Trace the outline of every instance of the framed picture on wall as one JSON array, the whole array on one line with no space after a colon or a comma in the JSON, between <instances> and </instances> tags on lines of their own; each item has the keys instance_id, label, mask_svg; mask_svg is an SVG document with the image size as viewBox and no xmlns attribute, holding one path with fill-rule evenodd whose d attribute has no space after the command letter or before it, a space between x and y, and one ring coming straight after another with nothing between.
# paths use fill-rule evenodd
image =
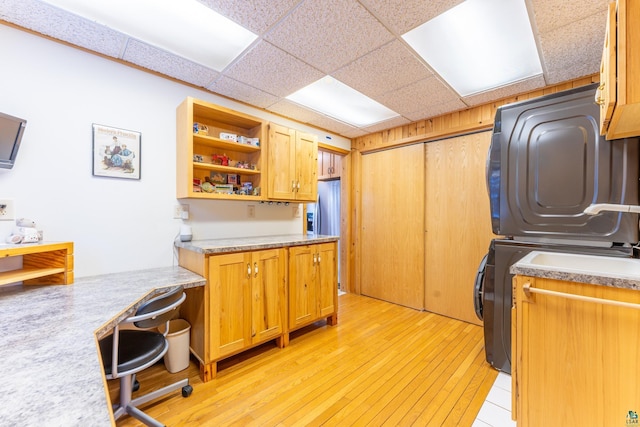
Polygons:
<instances>
[{"instance_id":1,"label":"framed picture on wall","mask_svg":"<svg viewBox=\"0 0 640 427\"><path fill-rule=\"evenodd\" d=\"M140 180L141 140L141 132L133 131L101 125L93 123L93 166L92 170L94 176L131 179Z\"/></svg>"}]
</instances>

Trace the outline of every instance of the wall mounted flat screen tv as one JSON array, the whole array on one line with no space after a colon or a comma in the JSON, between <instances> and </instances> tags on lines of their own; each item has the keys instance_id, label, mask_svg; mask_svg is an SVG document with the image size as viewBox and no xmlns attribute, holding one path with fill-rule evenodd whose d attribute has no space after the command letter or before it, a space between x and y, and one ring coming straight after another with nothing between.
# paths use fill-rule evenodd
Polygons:
<instances>
[{"instance_id":1,"label":"wall mounted flat screen tv","mask_svg":"<svg viewBox=\"0 0 640 427\"><path fill-rule=\"evenodd\" d=\"M14 165L26 124L26 120L5 114L0 113L0 168L11 169Z\"/></svg>"}]
</instances>

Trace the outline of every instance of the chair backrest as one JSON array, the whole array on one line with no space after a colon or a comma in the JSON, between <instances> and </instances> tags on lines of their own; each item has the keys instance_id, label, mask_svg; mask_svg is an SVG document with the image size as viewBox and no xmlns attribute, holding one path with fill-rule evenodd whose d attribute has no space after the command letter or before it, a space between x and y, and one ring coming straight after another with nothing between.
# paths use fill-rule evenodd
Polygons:
<instances>
[{"instance_id":1,"label":"chair backrest","mask_svg":"<svg viewBox=\"0 0 640 427\"><path fill-rule=\"evenodd\" d=\"M153 328L169 321L174 315L173 311L179 307L186 297L183 286L177 286L169 291L151 299L143 303L137 310L135 315L126 320L132 323L139 328Z\"/></svg>"}]
</instances>

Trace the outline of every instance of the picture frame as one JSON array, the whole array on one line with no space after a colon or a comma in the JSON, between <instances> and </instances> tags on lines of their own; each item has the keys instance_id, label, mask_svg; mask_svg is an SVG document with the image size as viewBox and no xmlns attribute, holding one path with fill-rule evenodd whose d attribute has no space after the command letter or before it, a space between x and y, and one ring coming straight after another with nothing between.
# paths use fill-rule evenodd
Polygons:
<instances>
[{"instance_id":1,"label":"picture frame","mask_svg":"<svg viewBox=\"0 0 640 427\"><path fill-rule=\"evenodd\" d=\"M141 174L140 168L141 164L141 132L107 126L94 123L92 127L93 153L92 170L93 176L140 180Z\"/></svg>"}]
</instances>

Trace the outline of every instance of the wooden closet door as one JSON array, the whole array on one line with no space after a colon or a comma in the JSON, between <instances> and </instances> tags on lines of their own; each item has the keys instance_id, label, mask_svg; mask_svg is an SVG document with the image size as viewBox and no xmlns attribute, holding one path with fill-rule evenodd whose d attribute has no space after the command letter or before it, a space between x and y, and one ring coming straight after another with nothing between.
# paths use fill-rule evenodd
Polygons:
<instances>
[{"instance_id":1,"label":"wooden closet door","mask_svg":"<svg viewBox=\"0 0 640 427\"><path fill-rule=\"evenodd\" d=\"M424 143L362 155L362 204L360 237L361 259L360 267L361 287L361 294L418 309L424 309Z\"/></svg>"},{"instance_id":2,"label":"wooden closet door","mask_svg":"<svg viewBox=\"0 0 640 427\"><path fill-rule=\"evenodd\" d=\"M425 268L426 272L425 291L426 310L480 325L481 323L475 314L473 300L473 286L478 266L486 252L493 235L491 227L489 203L485 174L486 158L491 138L491 131L426 143L426 245Z\"/></svg>"}]
</instances>

